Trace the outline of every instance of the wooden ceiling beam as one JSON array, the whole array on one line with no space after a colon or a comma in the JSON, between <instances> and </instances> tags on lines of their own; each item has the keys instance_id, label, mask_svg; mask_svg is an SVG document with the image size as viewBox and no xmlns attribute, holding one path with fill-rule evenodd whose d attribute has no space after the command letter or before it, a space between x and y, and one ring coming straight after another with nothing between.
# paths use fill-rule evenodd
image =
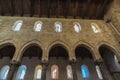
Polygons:
<instances>
[{"instance_id":1,"label":"wooden ceiling beam","mask_svg":"<svg viewBox=\"0 0 120 80\"><path fill-rule=\"evenodd\" d=\"M100 20L104 15L105 11L105 7L107 3L107 0L103 0L103 4L101 8L101 12L99 13L101 13L99 17Z\"/></svg>"},{"instance_id":2,"label":"wooden ceiling beam","mask_svg":"<svg viewBox=\"0 0 120 80\"><path fill-rule=\"evenodd\" d=\"M61 1L57 0L57 8L56 17L59 18L60 8L60 2Z\"/></svg>"},{"instance_id":3,"label":"wooden ceiling beam","mask_svg":"<svg viewBox=\"0 0 120 80\"><path fill-rule=\"evenodd\" d=\"M28 6L30 11L30 17L33 17L34 13L34 9L35 5L34 2L35 4L34 0L29 0L30 4L30 6L28 2L27 3Z\"/></svg>"},{"instance_id":4,"label":"wooden ceiling beam","mask_svg":"<svg viewBox=\"0 0 120 80\"><path fill-rule=\"evenodd\" d=\"M77 15L78 9L79 0L75 0L74 12L73 18L75 19Z\"/></svg>"},{"instance_id":5,"label":"wooden ceiling beam","mask_svg":"<svg viewBox=\"0 0 120 80\"><path fill-rule=\"evenodd\" d=\"M47 8L48 6L47 11L47 17L50 18L50 8L51 10L50 5L50 0L48 0L47 3Z\"/></svg>"},{"instance_id":6,"label":"wooden ceiling beam","mask_svg":"<svg viewBox=\"0 0 120 80\"><path fill-rule=\"evenodd\" d=\"M66 6L64 10L65 10L64 13L65 11L64 15L66 19L68 16L69 4L70 6L71 0L67 0L65 4Z\"/></svg>"},{"instance_id":7,"label":"wooden ceiling beam","mask_svg":"<svg viewBox=\"0 0 120 80\"><path fill-rule=\"evenodd\" d=\"M21 6L20 7L20 16L23 16L24 14L23 5L23 1L21 0L19 2Z\"/></svg>"},{"instance_id":8,"label":"wooden ceiling beam","mask_svg":"<svg viewBox=\"0 0 120 80\"><path fill-rule=\"evenodd\" d=\"M38 3L39 3L38 6L38 14L40 18L41 16L41 0L39 0Z\"/></svg>"},{"instance_id":9,"label":"wooden ceiling beam","mask_svg":"<svg viewBox=\"0 0 120 80\"><path fill-rule=\"evenodd\" d=\"M90 12L88 12L90 4L90 0L84 0L83 3L82 16L83 19L88 15L86 14Z\"/></svg>"},{"instance_id":10,"label":"wooden ceiling beam","mask_svg":"<svg viewBox=\"0 0 120 80\"><path fill-rule=\"evenodd\" d=\"M2 2L4 1L0 0L0 2L1 14L3 17L5 15L4 11L3 4Z\"/></svg>"},{"instance_id":11,"label":"wooden ceiling beam","mask_svg":"<svg viewBox=\"0 0 120 80\"><path fill-rule=\"evenodd\" d=\"M11 0L7 0L7 4L9 9L9 11L12 17L13 16L14 16L15 13L13 5L13 1Z\"/></svg>"},{"instance_id":12,"label":"wooden ceiling beam","mask_svg":"<svg viewBox=\"0 0 120 80\"><path fill-rule=\"evenodd\" d=\"M93 0L92 3L92 10L90 15L90 19L94 18L94 17L96 14L96 8L95 4L96 6L95 0Z\"/></svg>"}]
</instances>

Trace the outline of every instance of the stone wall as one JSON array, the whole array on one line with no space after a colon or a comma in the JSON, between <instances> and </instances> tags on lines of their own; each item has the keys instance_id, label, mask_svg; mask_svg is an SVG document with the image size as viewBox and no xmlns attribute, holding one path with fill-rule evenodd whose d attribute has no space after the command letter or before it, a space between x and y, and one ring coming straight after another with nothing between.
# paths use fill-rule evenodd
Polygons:
<instances>
[{"instance_id":1,"label":"stone wall","mask_svg":"<svg viewBox=\"0 0 120 80\"><path fill-rule=\"evenodd\" d=\"M43 61L48 59L49 52L52 46L56 44L60 44L64 46L67 50L69 54L69 59L72 60L76 60L75 53L75 49L77 46L82 44L87 46L92 52L93 57L95 61L100 61L102 60L98 49L101 45L105 44L111 47L116 51L116 55L120 58L120 51L119 49L120 47L118 43L117 38L112 34L114 33L104 21L105 20L89 20L71 19L66 19L46 18L37 18L31 17L33 18L27 17L7 17L3 16L5 17L0 17L0 44L1 46L6 43L9 43L13 44L16 48L15 54L13 58L13 60L20 62L22 55L23 51L29 46L33 44L36 44L40 46L42 50L43 53L42 58ZM17 20L22 20L23 22L23 24L21 30L17 32L13 31L12 28L14 24ZM43 26L41 31L39 32L35 32L33 28L36 21L41 21L43 22ZM62 22L62 32L58 33L59 32L55 32L54 24L57 20L58 21ZM100 33L94 33L91 27L91 23L97 23L101 31ZM73 26L73 22L79 22L81 26L81 30L80 33L75 32Z\"/></svg>"},{"instance_id":2,"label":"stone wall","mask_svg":"<svg viewBox=\"0 0 120 80\"><path fill-rule=\"evenodd\" d=\"M105 14L104 18L107 22L107 19L109 21L110 20L113 25L113 30L117 33L116 36L119 35L119 37L118 37L120 41L120 0L113 0L113 1L108 8L109 8L107 13Z\"/></svg>"}]
</instances>

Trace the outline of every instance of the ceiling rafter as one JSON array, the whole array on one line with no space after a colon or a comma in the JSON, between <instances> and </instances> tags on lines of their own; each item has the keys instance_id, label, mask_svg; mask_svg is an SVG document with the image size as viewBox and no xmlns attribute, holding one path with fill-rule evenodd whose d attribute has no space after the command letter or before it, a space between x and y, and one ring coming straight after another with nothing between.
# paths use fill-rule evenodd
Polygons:
<instances>
[{"instance_id":1,"label":"ceiling rafter","mask_svg":"<svg viewBox=\"0 0 120 80\"><path fill-rule=\"evenodd\" d=\"M38 3L39 3L38 6L38 14L40 18L41 16L41 0L39 0Z\"/></svg>"},{"instance_id":2,"label":"ceiling rafter","mask_svg":"<svg viewBox=\"0 0 120 80\"><path fill-rule=\"evenodd\" d=\"M19 1L21 6L20 11L20 16L23 16L24 14L23 5L23 1L21 0Z\"/></svg>"},{"instance_id":3,"label":"ceiling rafter","mask_svg":"<svg viewBox=\"0 0 120 80\"><path fill-rule=\"evenodd\" d=\"M3 0L0 0L0 4L1 10L1 15L4 16L5 15L3 5Z\"/></svg>"},{"instance_id":4,"label":"ceiling rafter","mask_svg":"<svg viewBox=\"0 0 120 80\"><path fill-rule=\"evenodd\" d=\"M50 8L51 10L50 4L50 0L47 0L47 5L48 9L47 7L48 14L47 12L47 17L50 18Z\"/></svg>"},{"instance_id":5,"label":"ceiling rafter","mask_svg":"<svg viewBox=\"0 0 120 80\"><path fill-rule=\"evenodd\" d=\"M33 17L34 15L34 11L35 3L34 5L35 1L33 0L27 0L27 4L29 8L30 12L30 17ZM30 6L29 4L30 2Z\"/></svg>"},{"instance_id":6,"label":"ceiling rafter","mask_svg":"<svg viewBox=\"0 0 120 80\"><path fill-rule=\"evenodd\" d=\"M11 0L7 0L7 2L10 14L12 15L10 16L14 16L14 12L15 14L13 6L13 1Z\"/></svg>"},{"instance_id":7,"label":"ceiling rafter","mask_svg":"<svg viewBox=\"0 0 120 80\"><path fill-rule=\"evenodd\" d=\"M53 17L55 16L57 18L61 17L62 19L63 17L66 18L70 17L74 18L78 17L77 18L97 19L102 19L109 5L112 0L55 0L57 1L51 0L45 0L47 1L41 0L0 0L0 15L5 16L3 15L8 16L10 15L11 16L17 15L17 17L19 13L20 16L25 16L29 15L30 17L37 16L42 17L40 16L51 18L49 17Z\"/></svg>"}]
</instances>

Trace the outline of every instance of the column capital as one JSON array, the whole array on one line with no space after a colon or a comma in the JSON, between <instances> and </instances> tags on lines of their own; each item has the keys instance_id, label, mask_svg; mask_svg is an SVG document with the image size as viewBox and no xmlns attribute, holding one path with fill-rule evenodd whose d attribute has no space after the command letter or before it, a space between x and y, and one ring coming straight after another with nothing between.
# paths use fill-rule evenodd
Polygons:
<instances>
[{"instance_id":1,"label":"column capital","mask_svg":"<svg viewBox=\"0 0 120 80\"><path fill-rule=\"evenodd\" d=\"M72 63L76 63L76 60L74 59L72 59L68 62Z\"/></svg>"},{"instance_id":2,"label":"column capital","mask_svg":"<svg viewBox=\"0 0 120 80\"><path fill-rule=\"evenodd\" d=\"M10 63L10 64L15 65L19 65L20 63L19 62L15 60L11 60Z\"/></svg>"},{"instance_id":3,"label":"column capital","mask_svg":"<svg viewBox=\"0 0 120 80\"><path fill-rule=\"evenodd\" d=\"M93 63L98 64L103 63L103 59L100 58L93 61L95 62Z\"/></svg>"}]
</instances>

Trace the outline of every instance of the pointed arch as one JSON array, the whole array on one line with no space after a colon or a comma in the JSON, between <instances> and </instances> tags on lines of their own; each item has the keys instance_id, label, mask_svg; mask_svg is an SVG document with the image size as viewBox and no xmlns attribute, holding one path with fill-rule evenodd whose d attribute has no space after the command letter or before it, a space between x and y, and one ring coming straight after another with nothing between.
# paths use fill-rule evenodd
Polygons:
<instances>
[{"instance_id":1,"label":"pointed arch","mask_svg":"<svg viewBox=\"0 0 120 80\"><path fill-rule=\"evenodd\" d=\"M59 45L65 49L67 51L69 59L70 60L72 56L71 55L71 47L70 49L69 45L62 41L56 40L58 41L55 41L50 44L49 45L47 49L47 56L46 54L47 58L47 61L49 57L49 53L51 49L51 48L57 45Z\"/></svg>"},{"instance_id":2,"label":"pointed arch","mask_svg":"<svg viewBox=\"0 0 120 80\"><path fill-rule=\"evenodd\" d=\"M11 58L12 59L13 58L15 54L16 48L15 44L10 40L4 40L6 41L2 41L0 44L0 48L1 54L0 52L0 57L6 56Z\"/></svg>"},{"instance_id":3,"label":"pointed arch","mask_svg":"<svg viewBox=\"0 0 120 80\"><path fill-rule=\"evenodd\" d=\"M44 52L44 47L40 41L37 40L33 40L26 43L23 46L22 45L20 50L18 54L18 58L17 58L17 61L20 61L22 59L23 54L27 48L28 49L29 47L31 47L31 46L38 46L42 50L42 53ZM43 55L43 54L42 55Z\"/></svg>"},{"instance_id":4,"label":"pointed arch","mask_svg":"<svg viewBox=\"0 0 120 80\"><path fill-rule=\"evenodd\" d=\"M73 48L74 52L75 55L75 50L76 48L81 46L89 50L91 54L93 59L96 60L97 60L96 55L95 57L96 54L93 46L86 42L82 41L78 41L74 46L74 50Z\"/></svg>"},{"instance_id":5,"label":"pointed arch","mask_svg":"<svg viewBox=\"0 0 120 80\"><path fill-rule=\"evenodd\" d=\"M118 62L120 62L120 53L119 55L120 51L119 48L118 48L114 45L112 45L112 44L105 41L103 41L99 43L97 48L99 52L99 48L102 46L103 46L109 49L113 52L114 52L114 53L118 59ZM101 55L100 52L99 54Z\"/></svg>"},{"instance_id":6,"label":"pointed arch","mask_svg":"<svg viewBox=\"0 0 120 80\"><path fill-rule=\"evenodd\" d=\"M106 67L107 67L109 72L120 72L120 68L119 59L119 54L115 47L107 43L102 44L104 43L102 43L99 47L98 49L100 54L103 59L103 60L106 65Z\"/></svg>"}]
</instances>

